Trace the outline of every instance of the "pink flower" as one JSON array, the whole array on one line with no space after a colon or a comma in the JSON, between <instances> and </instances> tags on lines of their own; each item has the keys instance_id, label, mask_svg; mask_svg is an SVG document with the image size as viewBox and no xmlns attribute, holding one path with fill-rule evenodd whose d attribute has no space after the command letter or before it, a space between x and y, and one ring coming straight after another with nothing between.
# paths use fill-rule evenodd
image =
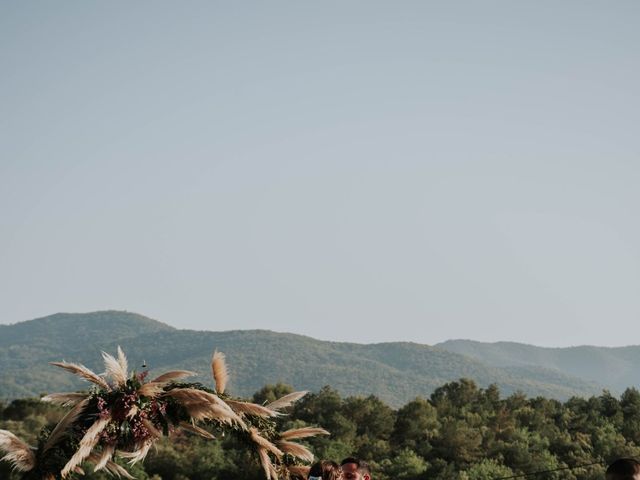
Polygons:
<instances>
[{"instance_id":1,"label":"pink flower","mask_svg":"<svg viewBox=\"0 0 640 480\"><path fill-rule=\"evenodd\" d=\"M110 416L110 411L108 407L107 402L102 397L98 397L97 406L99 413L100 418L105 418L109 416Z\"/></svg>"}]
</instances>

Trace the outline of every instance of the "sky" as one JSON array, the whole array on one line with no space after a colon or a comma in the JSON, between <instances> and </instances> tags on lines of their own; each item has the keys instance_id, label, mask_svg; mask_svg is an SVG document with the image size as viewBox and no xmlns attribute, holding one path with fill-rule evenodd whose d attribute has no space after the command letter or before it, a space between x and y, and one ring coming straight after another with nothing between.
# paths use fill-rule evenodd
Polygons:
<instances>
[{"instance_id":1,"label":"sky","mask_svg":"<svg viewBox=\"0 0 640 480\"><path fill-rule=\"evenodd\" d=\"M266 329L359 343L409 341L432 344L448 339L507 340L547 346L640 344L640 28L640 3L634 1L440 2L406 1L156 2L9 2L0 0L0 324L14 323L55 313L113 309L137 312L180 328L207 330Z\"/></svg>"}]
</instances>

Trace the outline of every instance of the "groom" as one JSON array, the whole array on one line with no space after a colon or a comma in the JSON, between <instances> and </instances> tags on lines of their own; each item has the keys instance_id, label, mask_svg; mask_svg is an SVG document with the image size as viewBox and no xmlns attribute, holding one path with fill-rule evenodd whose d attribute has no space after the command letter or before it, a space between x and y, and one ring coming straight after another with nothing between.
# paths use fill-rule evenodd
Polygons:
<instances>
[{"instance_id":1,"label":"groom","mask_svg":"<svg viewBox=\"0 0 640 480\"><path fill-rule=\"evenodd\" d=\"M345 480L371 480L371 474L369 466L365 461L352 457L348 457L341 461L342 479Z\"/></svg>"},{"instance_id":2,"label":"groom","mask_svg":"<svg viewBox=\"0 0 640 480\"><path fill-rule=\"evenodd\" d=\"M631 458L622 458L613 462L606 470L606 480L640 480L640 462Z\"/></svg>"}]
</instances>

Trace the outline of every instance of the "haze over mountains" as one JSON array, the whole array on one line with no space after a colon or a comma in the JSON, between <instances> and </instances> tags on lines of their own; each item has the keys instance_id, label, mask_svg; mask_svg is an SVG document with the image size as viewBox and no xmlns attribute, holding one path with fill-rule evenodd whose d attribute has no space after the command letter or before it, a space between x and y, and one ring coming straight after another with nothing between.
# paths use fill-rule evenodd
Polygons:
<instances>
[{"instance_id":1,"label":"haze over mountains","mask_svg":"<svg viewBox=\"0 0 640 480\"><path fill-rule=\"evenodd\" d=\"M404 342L382 343L369 345L322 341L299 335L258 330L216 332L181 330L134 313L113 311L82 314L59 314L11 325L0 325L0 399L34 396L47 392L72 390L87 387L68 373L47 364L51 361L63 360L84 364L99 372L102 368L100 351L114 352L119 344L126 351L131 365L141 371L144 362L153 373L177 368L199 372L198 381L210 383L209 363L212 350L217 349L226 353L231 374L230 390L234 395L249 396L267 383L286 382L298 389L317 390L329 384L344 395L375 395L391 405L399 406L417 396L427 396L440 385L463 377L472 379L483 388L495 382L504 394L520 391L530 396L539 395L561 399L598 394L605 388L615 393L640 384L640 375L635 367L640 364L640 347L607 348L601 347L547 348L504 342L490 344L463 340L452 340L433 346Z\"/></svg>"}]
</instances>

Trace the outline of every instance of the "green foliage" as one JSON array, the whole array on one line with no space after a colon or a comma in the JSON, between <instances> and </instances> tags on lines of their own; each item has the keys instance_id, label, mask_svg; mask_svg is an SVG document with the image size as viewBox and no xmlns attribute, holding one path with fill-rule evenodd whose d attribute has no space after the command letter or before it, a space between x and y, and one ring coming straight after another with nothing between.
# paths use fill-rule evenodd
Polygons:
<instances>
[{"instance_id":1,"label":"green foliage","mask_svg":"<svg viewBox=\"0 0 640 480\"><path fill-rule=\"evenodd\" d=\"M270 403L288 394L293 392L295 390L289 385L280 382L274 385L266 385L260 390L254 394L252 401L258 404L265 404Z\"/></svg>"},{"instance_id":2,"label":"green foliage","mask_svg":"<svg viewBox=\"0 0 640 480\"><path fill-rule=\"evenodd\" d=\"M513 471L509 468L492 459L483 459L482 461L472 466L467 470L460 473L459 480L493 480L497 478L509 477L513 475Z\"/></svg>"},{"instance_id":3,"label":"green foliage","mask_svg":"<svg viewBox=\"0 0 640 480\"><path fill-rule=\"evenodd\" d=\"M548 480L601 480L606 463L620 456L640 456L638 424L640 417L640 393L635 389L628 389L618 399L608 392L589 398L572 398L563 403L541 397L529 398L517 393L502 399L496 387L478 388L473 381L461 380L440 387L429 399L418 397L396 411L376 397L343 397L333 388L325 387L307 396L291 408L289 415L279 420L283 429L320 424L333 432L330 437L311 438L307 443L318 457L339 461L346 456L358 455L372 463L374 480L489 480L532 472L559 469L536 477ZM144 464L134 467L134 475L141 480L216 480L220 479L259 480L263 478L259 466L233 435L210 441L186 434L179 434L159 442L157 450L151 452ZM62 414L62 410L27 399L4 404L0 412L0 428L9 429L33 444L38 429L55 421ZM290 386L272 384L255 393L254 399L265 401L292 390ZM18 475L10 472L7 464L0 462L0 479L18 480ZM88 467L88 480L105 480L103 473L93 474Z\"/></svg>"},{"instance_id":4,"label":"green foliage","mask_svg":"<svg viewBox=\"0 0 640 480\"><path fill-rule=\"evenodd\" d=\"M399 480L410 480L419 478L423 473L427 471L428 463L420 456L410 449L403 449L391 458L385 458L380 464L382 470L389 478Z\"/></svg>"},{"instance_id":5,"label":"green foliage","mask_svg":"<svg viewBox=\"0 0 640 480\"><path fill-rule=\"evenodd\" d=\"M230 449L225 452L221 441L207 441L195 436L180 436L166 439L159 443L158 447L150 453L149 458L144 462L144 467L149 476L155 475L164 480L178 480L183 477L192 480L215 480L235 477L241 474L238 464L234 464L233 460L241 456L241 452ZM257 471L257 466L253 469Z\"/></svg>"},{"instance_id":6,"label":"green foliage","mask_svg":"<svg viewBox=\"0 0 640 480\"><path fill-rule=\"evenodd\" d=\"M488 480L523 473L597 463L589 466L536 476L545 480L601 480L606 463L620 456L640 456L640 392L632 387L617 398L618 386L639 383L640 348L600 349L593 347L550 349L507 343L448 342L439 348L406 343L363 345L319 341L300 336L263 331L197 332L178 330L144 317L126 312L100 312L76 315L60 314L14 325L0 325L0 399L38 396L43 391L71 391L87 387L61 370L45 367L47 361L66 359L97 369L100 350L111 351L119 344L129 351L132 366L146 363L155 371L178 369L197 370L209 362L212 348L226 352L231 370L230 392L252 397L257 403L267 403L294 390L287 383L316 390L290 409L290 415L278 420L282 429L319 424L332 432L331 437L311 438L307 443L319 458L338 460L354 454L370 461L376 480L445 480ZM139 480L257 480L263 477L258 465L231 435L211 442L193 436L179 435L159 443L143 465L133 466L133 473ZM40 429L54 424L65 411L30 398L0 402L0 428L8 429L35 446ZM7 464L0 461L0 479L18 480ZM611 380L613 393L604 390L577 377L602 382ZM89 472L88 480L106 480L105 474ZM196 379L212 387L209 372ZM444 383L464 376L475 379ZM502 399L498 386L509 396Z\"/></svg>"}]
</instances>

